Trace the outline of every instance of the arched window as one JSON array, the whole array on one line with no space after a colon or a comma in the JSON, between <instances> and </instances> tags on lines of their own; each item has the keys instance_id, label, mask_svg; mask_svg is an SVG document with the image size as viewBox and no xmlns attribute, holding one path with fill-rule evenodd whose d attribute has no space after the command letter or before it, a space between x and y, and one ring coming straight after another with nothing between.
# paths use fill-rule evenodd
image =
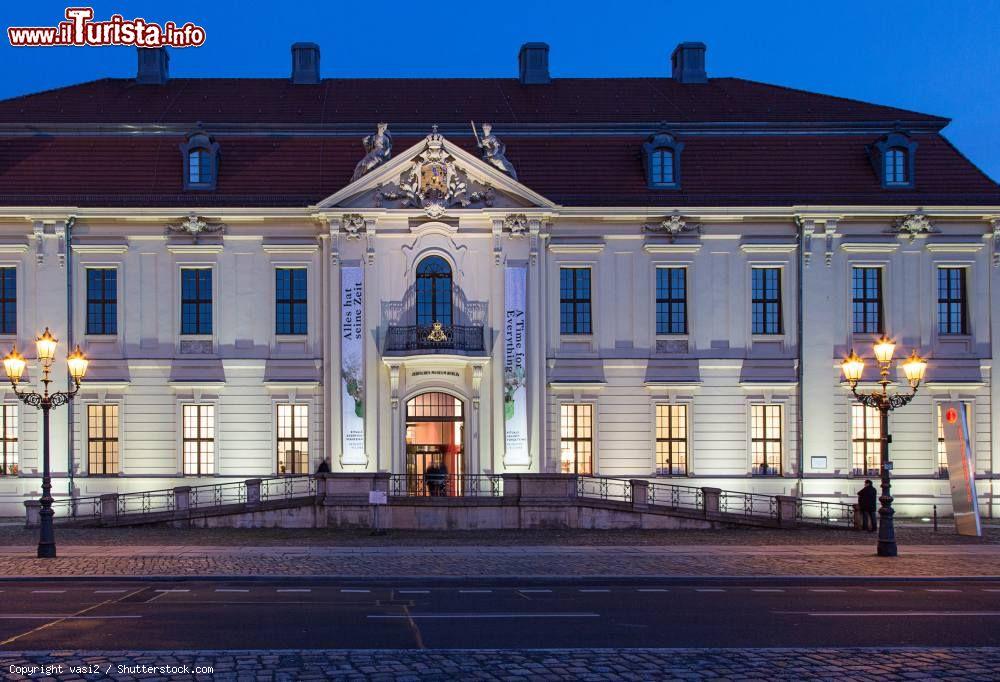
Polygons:
<instances>
[{"instance_id":1,"label":"arched window","mask_svg":"<svg viewBox=\"0 0 1000 682\"><path fill-rule=\"evenodd\" d=\"M212 167L211 158L208 150L203 148L192 149L188 154L188 184L193 185L207 184L212 182Z\"/></svg>"},{"instance_id":2,"label":"arched window","mask_svg":"<svg viewBox=\"0 0 1000 682\"><path fill-rule=\"evenodd\" d=\"M676 140L673 135L666 132L661 132L649 137L643 145L642 149L648 186L652 189L680 189L680 157L684 144Z\"/></svg>"},{"instance_id":3,"label":"arched window","mask_svg":"<svg viewBox=\"0 0 1000 682\"><path fill-rule=\"evenodd\" d=\"M885 184L892 185L906 184L908 181L907 175L906 150L899 147L894 147L887 150L884 157L884 170Z\"/></svg>"},{"instance_id":4,"label":"arched window","mask_svg":"<svg viewBox=\"0 0 1000 682\"><path fill-rule=\"evenodd\" d=\"M445 259L439 256L429 256L418 264L416 272L416 325L431 326L435 321L447 326L452 325L452 272L451 268Z\"/></svg>"}]
</instances>

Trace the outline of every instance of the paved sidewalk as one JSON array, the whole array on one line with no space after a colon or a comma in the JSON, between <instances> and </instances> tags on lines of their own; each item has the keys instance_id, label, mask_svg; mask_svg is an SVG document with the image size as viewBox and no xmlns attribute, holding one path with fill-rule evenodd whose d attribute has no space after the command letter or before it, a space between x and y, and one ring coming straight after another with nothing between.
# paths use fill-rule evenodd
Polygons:
<instances>
[{"instance_id":1,"label":"paved sidewalk","mask_svg":"<svg viewBox=\"0 0 1000 682\"><path fill-rule=\"evenodd\" d=\"M97 680L101 679L132 680L141 678L239 680L443 680L466 679L489 680L650 680L673 679L696 680L809 680L813 679L906 681L936 679L963 680L993 680L1000 663L1000 648L829 649L671 649L533 650L495 651L491 650L231 651L97 652L85 651L34 652L0 655L0 674L11 680L40 679L42 672L31 678L7 672L14 666L62 665L65 676L71 666L95 665L101 673L59 677L63 679ZM146 675L134 668L141 665L182 667L212 666L212 675L167 675L162 672Z\"/></svg>"},{"instance_id":2,"label":"paved sidewalk","mask_svg":"<svg viewBox=\"0 0 1000 682\"><path fill-rule=\"evenodd\" d=\"M184 545L130 546L59 546L59 559L37 560L34 546L0 548L0 577L197 576L328 576L350 578L417 577L477 577L732 576L1000 577L1000 545L929 545L901 546L899 557L890 559L875 556L874 546L828 544L795 546L678 545L666 546L430 546L376 547L276 546L254 547Z\"/></svg>"}]
</instances>

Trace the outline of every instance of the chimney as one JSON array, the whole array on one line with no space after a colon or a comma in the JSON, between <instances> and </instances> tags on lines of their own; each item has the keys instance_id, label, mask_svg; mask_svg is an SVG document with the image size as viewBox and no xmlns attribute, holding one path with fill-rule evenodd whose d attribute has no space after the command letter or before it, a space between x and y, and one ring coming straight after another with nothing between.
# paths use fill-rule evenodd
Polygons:
<instances>
[{"instance_id":1,"label":"chimney","mask_svg":"<svg viewBox=\"0 0 1000 682\"><path fill-rule=\"evenodd\" d=\"M548 84L550 80L548 59L549 47L546 43L533 42L522 44L519 53L519 79L522 84Z\"/></svg>"},{"instance_id":2,"label":"chimney","mask_svg":"<svg viewBox=\"0 0 1000 682\"><path fill-rule=\"evenodd\" d=\"M318 84L320 80L320 49L317 43L298 42L291 46L292 58L292 70L291 79L294 84Z\"/></svg>"},{"instance_id":3,"label":"chimney","mask_svg":"<svg viewBox=\"0 0 1000 682\"><path fill-rule=\"evenodd\" d=\"M672 53L672 77L680 83L708 83L705 65L706 44L699 42L685 42L679 44Z\"/></svg>"},{"instance_id":4,"label":"chimney","mask_svg":"<svg viewBox=\"0 0 1000 682\"><path fill-rule=\"evenodd\" d=\"M161 85L166 83L168 79L168 70L169 56L165 47L151 48L138 47L138 61L136 81L142 84L156 84Z\"/></svg>"}]
</instances>

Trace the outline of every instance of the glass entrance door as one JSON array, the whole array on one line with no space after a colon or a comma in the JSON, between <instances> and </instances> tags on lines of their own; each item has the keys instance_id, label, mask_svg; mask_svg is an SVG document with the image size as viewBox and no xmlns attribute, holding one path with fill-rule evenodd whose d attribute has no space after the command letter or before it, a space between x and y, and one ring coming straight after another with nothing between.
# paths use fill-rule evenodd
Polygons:
<instances>
[{"instance_id":1,"label":"glass entrance door","mask_svg":"<svg viewBox=\"0 0 1000 682\"><path fill-rule=\"evenodd\" d=\"M464 472L464 415L462 401L446 393L428 392L414 397L406 403L406 457L407 491L410 495L448 496L461 494L461 483Z\"/></svg>"}]
</instances>

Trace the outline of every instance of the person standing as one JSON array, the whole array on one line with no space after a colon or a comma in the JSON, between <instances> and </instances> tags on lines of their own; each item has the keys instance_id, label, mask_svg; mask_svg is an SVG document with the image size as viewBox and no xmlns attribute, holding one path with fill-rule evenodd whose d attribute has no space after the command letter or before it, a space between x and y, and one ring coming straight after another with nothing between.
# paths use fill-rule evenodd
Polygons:
<instances>
[{"instance_id":1,"label":"person standing","mask_svg":"<svg viewBox=\"0 0 1000 682\"><path fill-rule=\"evenodd\" d=\"M862 517L862 529L871 532L877 530L876 512L877 508L877 492L870 479L865 479L864 486L858 493L858 504Z\"/></svg>"}]
</instances>

